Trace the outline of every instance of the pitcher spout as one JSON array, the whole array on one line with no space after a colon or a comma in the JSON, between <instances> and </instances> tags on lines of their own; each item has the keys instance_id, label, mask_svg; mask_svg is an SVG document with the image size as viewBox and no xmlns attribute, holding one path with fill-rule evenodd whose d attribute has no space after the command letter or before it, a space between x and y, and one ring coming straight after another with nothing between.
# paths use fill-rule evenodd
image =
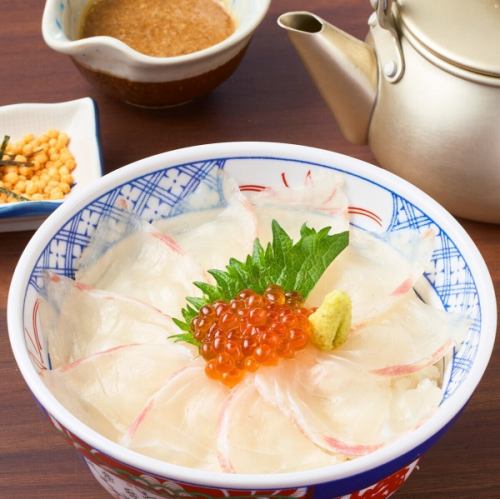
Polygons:
<instances>
[{"instance_id":1,"label":"pitcher spout","mask_svg":"<svg viewBox=\"0 0 500 499\"><path fill-rule=\"evenodd\" d=\"M328 23L319 17L308 12L291 12L279 16L278 25L288 31L289 37L323 97L332 111L345 137L354 144L367 144L369 124L376 97L377 87L377 63L374 48Z\"/></svg>"}]
</instances>

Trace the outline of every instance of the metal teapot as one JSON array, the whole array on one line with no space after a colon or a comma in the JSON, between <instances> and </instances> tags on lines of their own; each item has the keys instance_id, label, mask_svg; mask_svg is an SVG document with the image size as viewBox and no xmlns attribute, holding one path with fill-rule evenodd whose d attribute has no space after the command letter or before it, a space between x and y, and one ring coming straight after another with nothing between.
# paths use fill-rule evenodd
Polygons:
<instances>
[{"instance_id":1,"label":"metal teapot","mask_svg":"<svg viewBox=\"0 0 500 499\"><path fill-rule=\"evenodd\" d=\"M293 12L281 15L277 23L285 29L320 91L334 114L345 137L355 144L369 143L380 164L417 185L440 202L457 216L500 224L500 0L371 0L375 10L368 20L369 32L365 42L358 40L315 15L307 12Z\"/></svg>"}]
</instances>

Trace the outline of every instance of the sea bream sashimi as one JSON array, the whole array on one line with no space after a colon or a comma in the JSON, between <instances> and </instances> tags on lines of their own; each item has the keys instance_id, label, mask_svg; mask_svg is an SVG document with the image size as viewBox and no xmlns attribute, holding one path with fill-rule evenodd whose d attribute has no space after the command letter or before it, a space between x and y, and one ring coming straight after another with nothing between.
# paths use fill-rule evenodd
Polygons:
<instances>
[{"instance_id":1,"label":"sea bream sashimi","mask_svg":"<svg viewBox=\"0 0 500 499\"><path fill-rule=\"evenodd\" d=\"M174 373L145 404L121 440L122 444L137 452L175 464L216 471L220 470L216 447L217 428L222 409L230 390L221 384L207 378L201 362L194 362L191 366Z\"/></svg>"},{"instance_id":2,"label":"sea bream sashimi","mask_svg":"<svg viewBox=\"0 0 500 499\"><path fill-rule=\"evenodd\" d=\"M219 427L217 447L222 469L229 472L254 473L265 473L269 468L279 473L297 471L326 466L344 461L345 457L325 452L308 439L292 419L278 409L275 404L271 404L261 396L252 382L240 386L233 391L225 404Z\"/></svg>"},{"instance_id":3,"label":"sea bream sashimi","mask_svg":"<svg viewBox=\"0 0 500 499\"><path fill-rule=\"evenodd\" d=\"M84 423L111 440L117 441L141 411L149 398L161 388L172 373L194 361L193 352L186 346L171 342L170 344L136 345L127 345L103 351L59 368L42 372L43 381L59 401Z\"/></svg>"},{"instance_id":4,"label":"sea bream sashimi","mask_svg":"<svg viewBox=\"0 0 500 499\"><path fill-rule=\"evenodd\" d=\"M45 281L45 295L40 307L41 315L41 325L46 336L49 349L51 364L55 369L102 351L122 345L148 343L152 344L165 343L172 344L168 337L178 333L177 328L169 316L142 302L124 296L93 288L68 278L54 274L47 274Z\"/></svg>"},{"instance_id":5,"label":"sea bream sashimi","mask_svg":"<svg viewBox=\"0 0 500 499\"><path fill-rule=\"evenodd\" d=\"M349 219L347 198L342 190L343 180L341 176L317 171L313 173L309 172L301 173L293 182L291 178L284 184L277 187L268 187L261 192L249 194L249 198L256 208L258 220L258 237L263 244L268 242L272 239L271 228L271 222L274 218L294 240L298 239L300 228L304 223L313 228L319 229L327 226L331 227L330 233L342 232L349 229Z\"/></svg>"},{"instance_id":6,"label":"sea bream sashimi","mask_svg":"<svg viewBox=\"0 0 500 499\"><path fill-rule=\"evenodd\" d=\"M349 456L362 455L373 451L383 445L384 441L381 431L390 414L391 391L390 380L366 373L345 361L328 362L328 357L319 354L319 358L327 360L318 361L318 355L312 351L305 351L293 361L283 363L275 368L256 375L256 385L260 393L269 403L274 404L285 414L292 418L310 440L324 450Z\"/></svg>"},{"instance_id":7,"label":"sea bream sashimi","mask_svg":"<svg viewBox=\"0 0 500 499\"><path fill-rule=\"evenodd\" d=\"M436 382L426 379L417 383L410 377L405 390L395 388L392 378L376 376L343 359L339 359L332 356L305 351L300 359L281 365L273 372L257 373L256 385L262 396L294 421L311 441L326 451L354 457L372 452L406 432L413 429L436 410L441 391ZM413 416L397 417L407 409ZM413 411L414 407L418 407L418 412Z\"/></svg>"},{"instance_id":8,"label":"sea bream sashimi","mask_svg":"<svg viewBox=\"0 0 500 499\"><path fill-rule=\"evenodd\" d=\"M334 289L344 291L350 296L352 303L352 325L356 328L384 313L408 293L429 264L434 244L434 235L431 230L422 234L406 231L376 235L351 227L349 246L327 269L307 299L307 306L319 306L327 293Z\"/></svg>"},{"instance_id":9,"label":"sea bream sashimi","mask_svg":"<svg viewBox=\"0 0 500 499\"><path fill-rule=\"evenodd\" d=\"M192 282L206 280L206 276L199 265L189 256L185 254L173 239L163 234L149 224L138 219L132 213L122 212L118 223L112 218L106 219L100 224L89 245L83 253L76 276L77 281L90 286L140 300L153 306L169 315L177 315L184 304L186 296L195 296L198 292Z\"/></svg>"},{"instance_id":10,"label":"sea bream sashimi","mask_svg":"<svg viewBox=\"0 0 500 499\"><path fill-rule=\"evenodd\" d=\"M460 316L456 316L437 309L425 303L411 290L398 304L376 319L361 327L348 337L345 343L331 353L333 357L350 361L363 369L382 376L399 376L413 373L435 363L449 352L467 331L468 323Z\"/></svg>"},{"instance_id":11,"label":"sea bream sashimi","mask_svg":"<svg viewBox=\"0 0 500 499\"><path fill-rule=\"evenodd\" d=\"M188 215L181 215L172 219L166 219L155 224L163 233L174 237L176 242L183 252L190 256L205 270L223 268L231 258L242 260L252 252L253 244L257 236L257 219L254 207L240 191L235 181L231 179L224 179L225 207L207 221L203 215L197 217L195 212ZM187 226L182 227L181 220L187 220ZM193 226L193 222L201 219L202 223Z\"/></svg>"}]
</instances>

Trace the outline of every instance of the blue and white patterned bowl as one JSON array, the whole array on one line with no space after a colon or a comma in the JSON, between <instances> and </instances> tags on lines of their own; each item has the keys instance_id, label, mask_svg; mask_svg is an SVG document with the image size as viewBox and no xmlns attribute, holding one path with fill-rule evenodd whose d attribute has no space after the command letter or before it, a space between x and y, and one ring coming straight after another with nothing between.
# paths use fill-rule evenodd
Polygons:
<instances>
[{"instance_id":1,"label":"blue and white patterned bowl","mask_svg":"<svg viewBox=\"0 0 500 499\"><path fill-rule=\"evenodd\" d=\"M244 142L207 145L178 150L145 159L107 175L72 197L40 227L23 254L16 269L9 294L8 323L11 344L20 369L28 385L55 425L85 457L93 473L108 491L118 497L128 497L147 492L147 497L309 497L329 499L333 497L386 497L402 484L412 470L412 465L438 438L457 416L470 398L486 367L492 350L496 328L496 307L492 282L482 257L470 238L451 215L421 191L392 174L353 158L313 148L285 144ZM207 190L216 188L209 180L214 169L225 169L235 176L243 190L255 190L302 177L305 171L319 169L340 172L344 175L353 223L362 228L374 231L396 231L407 228L424 231L431 227L438 235L431 267L419 284L419 292L439 307L468 314L472 324L461 347L454 352L447 365L441 405L432 418L410 434L368 455L331 467L294 473L263 475L237 475L198 471L168 464L133 452L109 441L84 425L59 404L42 382L38 373L49 366L43 333L38 326L38 293L45 270L73 277L76 262L103 214L111 214L121 200L126 199L132 210L149 221L178 214L181 200L204 182Z\"/></svg>"}]
</instances>

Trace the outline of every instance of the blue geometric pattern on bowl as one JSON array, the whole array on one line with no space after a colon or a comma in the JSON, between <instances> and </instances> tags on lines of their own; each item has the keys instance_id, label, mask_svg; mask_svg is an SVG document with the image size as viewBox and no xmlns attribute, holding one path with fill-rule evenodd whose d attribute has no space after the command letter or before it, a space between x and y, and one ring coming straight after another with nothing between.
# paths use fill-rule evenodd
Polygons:
<instances>
[{"instance_id":1,"label":"blue geometric pattern on bowl","mask_svg":"<svg viewBox=\"0 0 500 499\"><path fill-rule=\"evenodd\" d=\"M184 210L182 200L197 189L202 182L207 194L214 193L218 204L224 203L224 199L214 173L228 167L233 160L255 160L282 161L287 167L294 166L302 168L318 167L329 168L372 184L390 193L392 197L392 215L386 224L386 230L395 231L409 228L422 232L432 228L437 235L436 246L432 256L432 269L424 275L447 310L465 313L471 320L469 331L459 350L454 352L450 376L444 392L443 400L449 397L465 379L470 370L478 348L481 324L481 310L476 285L466 261L456 246L443 229L410 201L371 180L341 169L319 164L282 158L223 158L169 167L142 176L118 186L100 197L75 214L57 233L43 251L30 277L30 285L38 291L42 285L43 272L47 270L73 278L77 261L88 244L102 215L118 217L120 210L118 201L126 201L129 209L149 222L162 218L181 214Z\"/></svg>"}]
</instances>

